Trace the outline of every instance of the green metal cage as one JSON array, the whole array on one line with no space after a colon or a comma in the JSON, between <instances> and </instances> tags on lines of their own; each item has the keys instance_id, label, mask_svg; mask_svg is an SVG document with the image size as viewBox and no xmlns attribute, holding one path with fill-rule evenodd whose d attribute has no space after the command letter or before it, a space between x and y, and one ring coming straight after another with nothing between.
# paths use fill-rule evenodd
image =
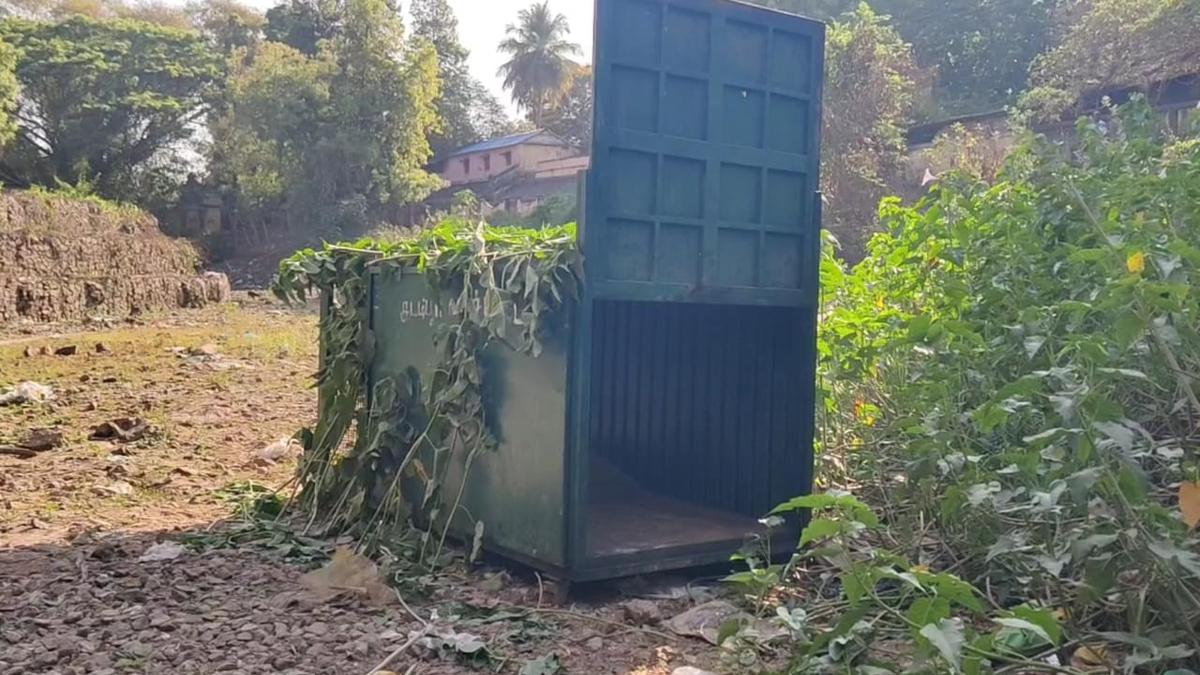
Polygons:
<instances>
[{"instance_id":1,"label":"green metal cage","mask_svg":"<svg viewBox=\"0 0 1200 675\"><path fill-rule=\"evenodd\" d=\"M500 447L451 476L450 486L466 478L455 529L466 534L482 519L488 549L573 582L724 562L760 527L757 520L775 504L811 490L820 214L818 183L824 26L813 20L724 0L596 0L595 126L590 169L582 180L580 241L587 265L582 297L546 336L544 353L534 359L497 344L484 355L486 413ZM428 373L437 360L432 334L445 309L418 276L376 277L372 294L372 327L378 339L371 377L387 377L413 366ZM783 534L787 546L794 544L795 531Z\"/></svg>"}]
</instances>

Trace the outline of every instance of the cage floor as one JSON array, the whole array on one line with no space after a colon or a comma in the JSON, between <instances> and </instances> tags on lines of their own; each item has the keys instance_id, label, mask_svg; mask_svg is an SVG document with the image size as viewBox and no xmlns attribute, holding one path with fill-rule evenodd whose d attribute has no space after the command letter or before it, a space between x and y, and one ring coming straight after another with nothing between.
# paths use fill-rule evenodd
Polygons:
<instances>
[{"instance_id":1,"label":"cage floor","mask_svg":"<svg viewBox=\"0 0 1200 675\"><path fill-rule=\"evenodd\" d=\"M591 557L601 557L637 553L670 548L741 540L761 527L755 518L704 507L659 495L636 486L623 476L616 478L593 463L593 480L589 494L588 529L588 550Z\"/></svg>"}]
</instances>

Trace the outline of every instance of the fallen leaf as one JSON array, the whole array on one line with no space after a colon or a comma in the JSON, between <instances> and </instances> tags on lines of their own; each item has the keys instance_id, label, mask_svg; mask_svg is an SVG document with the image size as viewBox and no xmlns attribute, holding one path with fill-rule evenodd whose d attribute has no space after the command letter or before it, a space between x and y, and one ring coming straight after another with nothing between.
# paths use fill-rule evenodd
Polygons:
<instances>
[{"instance_id":1,"label":"fallen leaf","mask_svg":"<svg viewBox=\"0 0 1200 675\"><path fill-rule=\"evenodd\" d=\"M1072 656L1072 667L1083 669L1109 665L1108 654L1108 650L1106 646L1102 644L1091 645L1085 644L1077 647Z\"/></svg>"},{"instance_id":2,"label":"fallen leaf","mask_svg":"<svg viewBox=\"0 0 1200 675\"><path fill-rule=\"evenodd\" d=\"M1185 482L1180 485L1178 493L1179 504L1183 517L1183 521L1187 524L1189 528L1195 528L1200 521L1200 483L1194 482Z\"/></svg>"},{"instance_id":3,"label":"fallen leaf","mask_svg":"<svg viewBox=\"0 0 1200 675\"><path fill-rule=\"evenodd\" d=\"M145 552L138 558L138 562L154 562L174 560L187 551L186 548L178 543L172 542L159 542L147 548Z\"/></svg>"},{"instance_id":4,"label":"fallen leaf","mask_svg":"<svg viewBox=\"0 0 1200 675\"><path fill-rule=\"evenodd\" d=\"M123 481L115 481L107 485L93 487L93 491L101 495L129 496L134 494L134 487L127 482Z\"/></svg>"},{"instance_id":5,"label":"fallen leaf","mask_svg":"<svg viewBox=\"0 0 1200 675\"><path fill-rule=\"evenodd\" d=\"M346 548L339 548L335 552L331 560L326 566L303 575L299 583L321 602L326 602L341 594L348 592L361 596L377 606L391 602L395 597L376 564L370 560Z\"/></svg>"}]
</instances>

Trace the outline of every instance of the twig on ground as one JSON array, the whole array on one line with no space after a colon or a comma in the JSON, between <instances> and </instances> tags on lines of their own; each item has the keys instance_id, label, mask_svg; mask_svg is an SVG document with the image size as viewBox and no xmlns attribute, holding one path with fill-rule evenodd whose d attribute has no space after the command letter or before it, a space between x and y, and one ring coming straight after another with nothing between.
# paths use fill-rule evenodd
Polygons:
<instances>
[{"instance_id":1,"label":"twig on ground","mask_svg":"<svg viewBox=\"0 0 1200 675\"><path fill-rule=\"evenodd\" d=\"M413 611L403 598L399 590L394 589L394 591L398 600L408 614L411 616L427 630L430 624Z\"/></svg>"},{"instance_id":2,"label":"twig on ground","mask_svg":"<svg viewBox=\"0 0 1200 675\"><path fill-rule=\"evenodd\" d=\"M543 580L539 573L535 571L534 573L538 583L538 596L536 606L539 610L541 608L543 600L544 589Z\"/></svg>"},{"instance_id":3,"label":"twig on ground","mask_svg":"<svg viewBox=\"0 0 1200 675\"><path fill-rule=\"evenodd\" d=\"M386 657L375 667L368 671L367 675L373 675L381 671L410 647L429 633L428 626L427 626L413 636L403 644L392 652ZM412 668L415 668L415 664L407 671L412 673Z\"/></svg>"}]
</instances>

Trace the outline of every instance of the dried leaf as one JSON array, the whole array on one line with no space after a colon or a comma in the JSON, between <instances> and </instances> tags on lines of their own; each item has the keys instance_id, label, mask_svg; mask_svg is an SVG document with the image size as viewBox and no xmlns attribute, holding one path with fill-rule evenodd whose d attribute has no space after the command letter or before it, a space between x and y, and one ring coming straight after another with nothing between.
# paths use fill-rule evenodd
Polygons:
<instances>
[{"instance_id":1,"label":"dried leaf","mask_svg":"<svg viewBox=\"0 0 1200 675\"><path fill-rule=\"evenodd\" d=\"M1072 655L1071 663L1072 667L1083 669L1099 666L1109 666L1108 651L1107 646L1102 644L1084 644L1077 648Z\"/></svg>"},{"instance_id":2,"label":"dried leaf","mask_svg":"<svg viewBox=\"0 0 1200 675\"><path fill-rule=\"evenodd\" d=\"M1178 492L1179 506L1182 513L1183 520L1190 528L1194 529L1200 521L1200 483L1196 482L1185 482L1180 485Z\"/></svg>"}]
</instances>

